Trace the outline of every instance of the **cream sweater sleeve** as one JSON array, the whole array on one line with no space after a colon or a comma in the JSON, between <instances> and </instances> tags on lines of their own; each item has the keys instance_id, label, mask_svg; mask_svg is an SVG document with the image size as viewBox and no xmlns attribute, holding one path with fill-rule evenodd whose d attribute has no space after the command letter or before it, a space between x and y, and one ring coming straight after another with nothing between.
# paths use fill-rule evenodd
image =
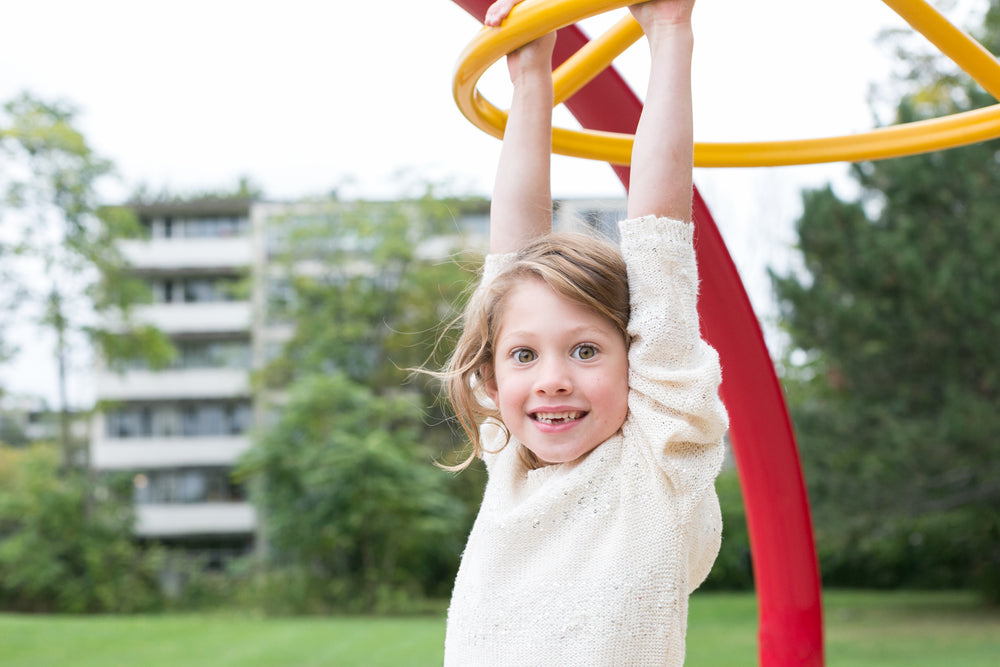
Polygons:
<instances>
[{"instance_id":1,"label":"cream sweater sleeve","mask_svg":"<svg viewBox=\"0 0 1000 667\"><path fill-rule=\"evenodd\" d=\"M728 426L727 414L719 396L721 372L718 354L701 338L697 308L698 274L693 250L693 223L649 216L621 223L622 249L628 268L631 304L629 364L630 414L627 437L648 448L648 453L673 486L678 515L696 531L686 537L691 545L691 582L695 587L707 574L707 568L694 564L714 560L718 537L700 535L698 526L721 525L714 485L723 459L722 438Z\"/></svg>"}]
</instances>

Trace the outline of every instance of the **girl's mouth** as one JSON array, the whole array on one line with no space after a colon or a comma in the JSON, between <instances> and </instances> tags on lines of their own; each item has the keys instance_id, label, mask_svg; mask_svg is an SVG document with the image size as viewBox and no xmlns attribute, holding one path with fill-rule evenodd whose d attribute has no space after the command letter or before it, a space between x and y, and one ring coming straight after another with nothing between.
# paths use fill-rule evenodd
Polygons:
<instances>
[{"instance_id":1,"label":"girl's mouth","mask_svg":"<svg viewBox=\"0 0 1000 667\"><path fill-rule=\"evenodd\" d=\"M588 413L581 411L563 411L561 412L539 412L531 413L531 418L543 424L554 425L562 424L580 419Z\"/></svg>"}]
</instances>

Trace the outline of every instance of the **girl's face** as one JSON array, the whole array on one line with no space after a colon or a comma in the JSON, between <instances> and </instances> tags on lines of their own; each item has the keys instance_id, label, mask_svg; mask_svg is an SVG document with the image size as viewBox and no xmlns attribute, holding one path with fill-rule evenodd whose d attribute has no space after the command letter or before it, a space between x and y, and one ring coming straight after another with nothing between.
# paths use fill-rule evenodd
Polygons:
<instances>
[{"instance_id":1,"label":"girl's face","mask_svg":"<svg viewBox=\"0 0 1000 667\"><path fill-rule=\"evenodd\" d=\"M504 299L504 311L494 350L494 377L486 384L487 392L499 409L502 420L513 436L543 462L556 463L573 461L588 453L619 430L627 414L628 378L627 349L622 335L610 321L596 313L559 295L541 280L529 279L519 282Z\"/></svg>"}]
</instances>

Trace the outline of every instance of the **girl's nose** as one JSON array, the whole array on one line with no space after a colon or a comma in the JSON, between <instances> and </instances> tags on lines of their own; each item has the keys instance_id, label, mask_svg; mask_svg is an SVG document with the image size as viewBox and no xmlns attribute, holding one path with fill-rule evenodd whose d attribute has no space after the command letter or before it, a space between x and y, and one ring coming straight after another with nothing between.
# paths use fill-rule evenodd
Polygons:
<instances>
[{"instance_id":1,"label":"girl's nose","mask_svg":"<svg viewBox=\"0 0 1000 667\"><path fill-rule=\"evenodd\" d=\"M573 385L571 377L567 365L560 360L549 360L538 365L538 375L536 381L536 392L543 394L562 394L571 393Z\"/></svg>"}]
</instances>

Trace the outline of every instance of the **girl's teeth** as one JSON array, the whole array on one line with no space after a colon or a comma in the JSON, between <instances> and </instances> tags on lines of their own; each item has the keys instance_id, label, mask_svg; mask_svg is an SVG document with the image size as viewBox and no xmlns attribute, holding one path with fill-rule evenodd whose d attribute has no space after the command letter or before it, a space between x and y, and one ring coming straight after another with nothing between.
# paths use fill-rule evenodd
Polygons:
<instances>
[{"instance_id":1,"label":"girl's teeth","mask_svg":"<svg viewBox=\"0 0 1000 667\"><path fill-rule=\"evenodd\" d=\"M579 412L561 412L559 413L536 413L535 418L539 421L550 424L563 422L579 418L580 414Z\"/></svg>"}]
</instances>

